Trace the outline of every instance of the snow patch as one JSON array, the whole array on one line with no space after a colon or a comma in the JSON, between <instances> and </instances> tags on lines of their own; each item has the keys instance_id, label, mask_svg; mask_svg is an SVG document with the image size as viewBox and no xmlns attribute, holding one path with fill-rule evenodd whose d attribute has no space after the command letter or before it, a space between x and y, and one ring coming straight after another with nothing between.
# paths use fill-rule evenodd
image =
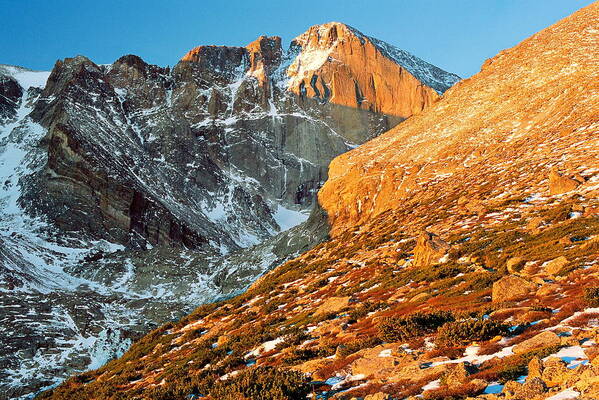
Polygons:
<instances>
[{"instance_id":1,"label":"snow patch","mask_svg":"<svg viewBox=\"0 0 599 400\"><path fill-rule=\"evenodd\" d=\"M546 400L565 400L574 399L579 397L580 393L570 388L569 388L552 396L547 398Z\"/></svg>"},{"instance_id":2,"label":"snow patch","mask_svg":"<svg viewBox=\"0 0 599 400\"><path fill-rule=\"evenodd\" d=\"M26 91L30 88L33 87L41 88L45 87L47 80L51 73L50 71L35 71L20 67L7 65L0 65L0 72L13 77Z\"/></svg>"}]
</instances>

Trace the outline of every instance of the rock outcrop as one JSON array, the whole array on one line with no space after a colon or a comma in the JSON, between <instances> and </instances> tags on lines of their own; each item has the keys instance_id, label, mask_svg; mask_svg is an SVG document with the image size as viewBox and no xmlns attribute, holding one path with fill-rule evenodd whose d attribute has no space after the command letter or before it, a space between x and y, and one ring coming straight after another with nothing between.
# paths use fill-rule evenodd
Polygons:
<instances>
[{"instance_id":1,"label":"rock outcrop","mask_svg":"<svg viewBox=\"0 0 599 400\"><path fill-rule=\"evenodd\" d=\"M551 275L555 275L559 273L566 265L568 265L569 261L565 256L561 256L549 261L544 265L544 269L547 274Z\"/></svg>"},{"instance_id":2,"label":"rock outcrop","mask_svg":"<svg viewBox=\"0 0 599 400\"><path fill-rule=\"evenodd\" d=\"M16 111L22 96L23 89L14 78L8 75L0 75L0 122L8 121L15 117Z\"/></svg>"},{"instance_id":3,"label":"rock outcrop","mask_svg":"<svg viewBox=\"0 0 599 400\"><path fill-rule=\"evenodd\" d=\"M525 353L544 348L555 346L559 346L561 342L557 334L548 330L537 335L518 344L513 348L513 353L518 354Z\"/></svg>"},{"instance_id":4,"label":"rock outcrop","mask_svg":"<svg viewBox=\"0 0 599 400\"><path fill-rule=\"evenodd\" d=\"M292 50L299 54L287 69L287 74L290 78L289 89L299 96L307 96L349 107L363 109L404 118L418 113L435 102L439 98L438 93L442 93L455 83L457 77L414 57L408 53L376 39L368 37L355 29L340 23L333 22L327 24L314 26L294 40L291 45Z\"/></svg>"},{"instance_id":5,"label":"rock outcrop","mask_svg":"<svg viewBox=\"0 0 599 400\"><path fill-rule=\"evenodd\" d=\"M549 174L549 191L551 195L557 195L566 193L571 191L575 189L579 186L581 182L563 175L559 173L559 172L556 168L552 168Z\"/></svg>"},{"instance_id":6,"label":"rock outcrop","mask_svg":"<svg viewBox=\"0 0 599 400\"><path fill-rule=\"evenodd\" d=\"M425 231L418 238L416 246L414 250L414 257L412 265L415 267L426 267L437 263L446 255L450 248L449 244L448 244L436 235Z\"/></svg>"},{"instance_id":7,"label":"rock outcrop","mask_svg":"<svg viewBox=\"0 0 599 400\"><path fill-rule=\"evenodd\" d=\"M536 285L534 283L530 282L523 278L513 275L508 275L494 283L492 289L492 298L493 302L503 302L519 300L525 298L536 289Z\"/></svg>"}]
</instances>

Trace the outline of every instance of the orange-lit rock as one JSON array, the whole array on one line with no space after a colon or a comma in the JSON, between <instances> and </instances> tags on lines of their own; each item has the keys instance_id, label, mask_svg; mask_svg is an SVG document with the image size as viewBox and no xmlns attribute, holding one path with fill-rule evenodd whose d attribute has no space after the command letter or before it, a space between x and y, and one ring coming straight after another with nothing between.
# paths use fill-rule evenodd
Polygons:
<instances>
[{"instance_id":1,"label":"orange-lit rock","mask_svg":"<svg viewBox=\"0 0 599 400\"><path fill-rule=\"evenodd\" d=\"M566 193L571 191L577 188L581 184L577 180L564 176L557 171L557 169L551 169L549 176L549 188L550 194L554 195Z\"/></svg>"},{"instance_id":2,"label":"orange-lit rock","mask_svg":"<svg viewBox=\"0 0 599 400\"><path fill-rule=\"evenodd\" d=\"M448 244L436 235L428 232L423 232L417 240L417 244L414 250L414 256L413 265L417 267L425 267L439 262L441 258L445 256L450 247Z\"/></svg>"},{"instance_id":3,"label":"orange-lit rock","mask_svg":"<svg viewBox=\"0 0 599 400\"><path fill-rule=\"evenodd\" d=\"M299 55L286 71L290 79L289 89L295 93L329 100L333 103L358 108L404 117L420 112L439 98L438 93L432 88L424 85L404 67L397 63L390 54L385 51L385 44L368 37L344 24L334 22L328 24L313 26L308 31L296 38L292 44L301 49Z\"/></svg>"},{"instance_id":4,"label":"orange-lit rock","mask_svg":"<svg viewBox=\"0 0 599 400\"><path fill-rule=\"evenodd\" d=\"M599 5L593 4L501 53L486 63L478 74L455 85L430 109L354 150L335 158L330 164L329 179L319 194L319 201L327 212L334 236L347 227L361 224L386 210L403 207L407 201L434 203L439 196L467 196L473 188L488 185L492 196L499 196L508 188L505 184L516 179L522 184L514 193L522 196L546 193L547 174L552 165L573 173L591 170L599 157L597 114L599 107L599 73L596 56L599 52ZM447 187L459 184L464 189L458 194L448 192Z\"/></svg>"},{"instance_id":5,"label":"orange-lit rock","mask_svg":"<svg viewBox=\"0 0 599 400\"><path fill-rule=\"evenodd\" d=\"M286 89L299 96L340 105L403 118L419 113L439 99L441 94L460 79L457 75L448 73L382 41L369 37L342 23L333 22L314 26L293 40L289 52L285 54L281 46L281 38L262 36L245 47L199 46L189 51L181 60L202 64L215 60L247 60L247 74L257 78L261 83L267 84L279 70L287 77ZM210 67L218 69L220 65L218 61Z\"/></svg>"}]
</instances>

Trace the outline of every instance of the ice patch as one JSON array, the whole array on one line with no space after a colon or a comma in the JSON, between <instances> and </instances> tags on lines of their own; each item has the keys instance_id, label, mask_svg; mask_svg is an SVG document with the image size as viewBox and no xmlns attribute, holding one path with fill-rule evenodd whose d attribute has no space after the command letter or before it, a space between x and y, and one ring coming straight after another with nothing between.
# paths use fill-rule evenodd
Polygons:
<instances>
[{"instance_id":1,"label":"ice patch","mask_svg":"<svg viewBox=\"0 0 599 400\"><path fill-rule=\"evenodd\" d=\"M391 357L392 353L392 350L390 349L384 349L386 350L382 350L379 354L378 357Z\"/></svg>"},{"instance_id":2,"label":"ice patch","mask_svg":"<svg viewBox=\"0 0 599 400\"><path fill-rule=\"evenodd\" d=\"M280 337L273 340L265 342L264 343L245 355L246 360L247 359L251 357L256 357L263 353L265 353L274 350L278 344L282 343L284 341L284 337Z\"/></svg>"},{"instance_id":3,"label":"ice patch","mask_svg":"<svg viewBox=\"0 0 599 400\"><path fill-rule=\"evenodd\" d=\"M290 229L304 222L308 219L308 215L302 212L289 209L282 206L278 205L277 209L273 216L276 222L279 226L281 231L285 231Z\"/></svg>"},{"instance_id":4,"label":"ice patch","mask_svg":"<svg viewBox=\"0 0 599 400\"><path fill-rule=\"evenodd\" d=\"M483 393L486 394L497 394L502 392L504 386L498 382L491 382L486 388Z\"/></svg>"}]
</instances>

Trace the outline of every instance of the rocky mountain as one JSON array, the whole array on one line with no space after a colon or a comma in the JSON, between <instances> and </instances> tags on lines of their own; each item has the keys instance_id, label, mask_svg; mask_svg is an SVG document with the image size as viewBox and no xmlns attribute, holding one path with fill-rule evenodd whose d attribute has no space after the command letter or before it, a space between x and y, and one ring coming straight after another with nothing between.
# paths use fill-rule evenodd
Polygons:
<instances>
[{"instance_id":1,"label":"rocky mountain","mask_svg":"<svg viewBox=\"0 0 599 400\"><path fill-rule=\"evenodd\" d=\"M51 72L37 72L10 66L0 66L0 159L2 175L0 230L0 304L0 343L5 350L0 354L0 397L27 397L42 388L56 384L74 372L98 367L127 349L131 342L157 325L178 318L204 302L240 292L268 269L314 246L327 236L326 216L316 205L316 192L326 179L330 160L431 106L458 78L411 55L337 22L314 27L294 40L286 51L277 37L261 37L245 47L201 46L190 51L173 68L151 65L130 54L109 65L99 65L82 56L58 61Z\"/></svg>"},{"instance_id":2,"label":"rocky mountain","mask_svg":"<svg viewBox=\"0 0 599 400\"><path fill-rule=\"evenodd\" d=\"M314 193L326 178L327 167L332 157L360 144L428 106L439 96L427 83L444 91L459 78L406 55L404 64L400 55L388 53L389 47L378 47L360 33L344 25L335 23L312 28L293 42L289 51L283 52L280 39L263 37L244 48L202 46L192 50L170 71L146 64L138 57L126 56L103 68L82 57L57 62L32 116L49 129L48 161L30 198L30 208L42 212L66 230L87 231L92 237L143 247L163 244L218 248L224 253L258 243L276 233L305 219L298 211L305 210L314 201ZM382 76L392 76L395 80L378 88ZM352 98L348 100L347 85L353 88ZM39 190L52 195L40 197Z\"/></svg>"},{"instance_id":3,"label":"rocky mountain","mask_svg":"<svg viewBox=\"0 0 599 400\"><path fill-rule=\"evenodd\" d=\"M317 196L330 222L330 239L269 272L238 297L202 306L181 320L164 325L134 344L124 356L97 370L84 373L39 396L43 399L92 398L171 399L198 398L223 399L297 399L301 398L374 399L599 399L599 165L599 62L599 3L594 3L487 61L476 75L455 85L435 104L382 135L332 160L329 178Z\"/></svg>"}]
</instances>

